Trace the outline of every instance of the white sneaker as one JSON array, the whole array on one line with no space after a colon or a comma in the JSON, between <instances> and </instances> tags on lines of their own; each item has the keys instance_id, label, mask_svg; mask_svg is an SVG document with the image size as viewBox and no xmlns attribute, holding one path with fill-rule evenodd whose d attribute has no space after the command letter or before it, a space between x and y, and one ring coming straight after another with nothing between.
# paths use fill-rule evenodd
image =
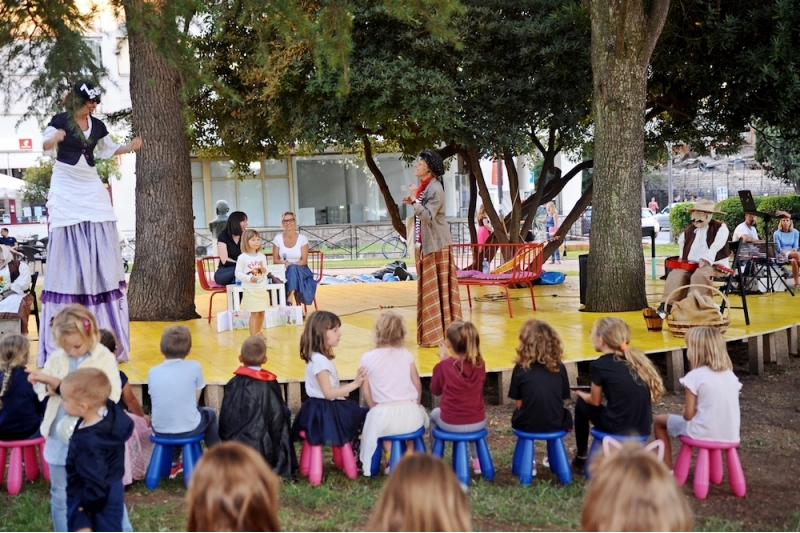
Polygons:
<instances>
[{"instance_id":1,"label":"white sneaker","mask_svg":"<svg viewBox=\"0 0 800 533\"><path fill-rule=\"evenodd\" d=\"M479 458L475 457L473 458L472 459L472 464L473 470L475 474L482 474Z\"/></svg>"},{"instance_id":2,"label":"white sneaker","mask_svg":"<svg viewBox=\"0 0 800 533\"><path fill-rule=\"evenodd\" d=\"M537 474L537 471L535 463L534 462L532 469L532 477L534 477L535 478Z\"/></svg>"},{"instance_id":3,"label":"white sneaker","mask_svg":"<svg viewBox=\"0 0 800 533\"><path fill-rule=\"evenodd\" d=\"M549 468L549 457L545 456L542 461L543 467L548 468Z\"/></svg>"}]
</instances>

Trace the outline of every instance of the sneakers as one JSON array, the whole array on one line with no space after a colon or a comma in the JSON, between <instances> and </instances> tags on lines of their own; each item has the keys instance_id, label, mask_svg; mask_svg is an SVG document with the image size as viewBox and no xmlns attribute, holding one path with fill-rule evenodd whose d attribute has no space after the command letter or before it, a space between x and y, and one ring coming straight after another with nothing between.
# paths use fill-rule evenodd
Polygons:
<instances>
[{"instance_id":1,"label":"sneakers","mask_svg":"<svg viewBox=\"0 0 800 533\"><path fill-rule=\"evenodd\" d=\"M535 462L534 461L532 468L532 477L535 478L537 474L537 470Z\"/></svg>"},{"instance_id":2,"label":"sneakers","mask_svg":"<svg viewBox=\"0 0 800 533\"><path fill-rule=\"evenodd\" d=\"M545 456L542 461L542 463L543 467L548 468L549 468L549 457L547 456Z\"/></svg>"},{"instance_id":3,"label":"sneakers","mask_svg":"<svg viewBox=\"0 0 800 533\"><path fill-rule=\"evenodd\" d=\"M481 468L479 458L475 457L473 458L472 459L472 464L473 470L475 474L481 474Z\"/></svg>"},{"instance_id":4,"label":"sneakers","mask_svg":"<svg viewBox=\"0 0 800 533\"><path fill-rule=\"evenodd\" d=\"M576 475L585 476L585 472L586 460L585 458L581 458L576 456L572 461L572 465Z\"/></svg>"},{"instance_id":5,"label":"sneakers","mask_svg":"<svg viewBox=\"0 0 800 533\"><path fill-rule=\"evenodd\" d=\"M178 474L183 472L183 465L181 460L178 464L172 465L170 472L169 478L174 479Z\"/></svg>"}]
</instances>

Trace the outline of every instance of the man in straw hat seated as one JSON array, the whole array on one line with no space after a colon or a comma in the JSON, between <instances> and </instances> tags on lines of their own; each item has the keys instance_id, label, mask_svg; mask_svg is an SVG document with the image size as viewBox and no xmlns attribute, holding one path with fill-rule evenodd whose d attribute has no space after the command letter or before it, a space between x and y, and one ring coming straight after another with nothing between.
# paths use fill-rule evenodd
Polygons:
<instances>
[{"instance_id":1,"label":"man in straw hat seated","mask_svg":"<svg viewBox=\"0 0 800 533\"><path fill-rule=\"evenodd\" d=\"M728 245L729 231L725 223L711 218L714 213L727 214L715 209L714 201L700 199L694 206L688 209L692 218L692 222L680 235L678 242L681 253L680 258L697 264L697 270L673 269L668 276L660 304L657 311L664 319L669 313L673 303L686 297L687 290L678 291L670 297L671 292L686 284L699 284L713 287L713 277L726 275L726 272L716 267L729 268L728 258L731 250ZM710 290L700 289L702 294L711 294Z\"/></svg>"}]
</instances>

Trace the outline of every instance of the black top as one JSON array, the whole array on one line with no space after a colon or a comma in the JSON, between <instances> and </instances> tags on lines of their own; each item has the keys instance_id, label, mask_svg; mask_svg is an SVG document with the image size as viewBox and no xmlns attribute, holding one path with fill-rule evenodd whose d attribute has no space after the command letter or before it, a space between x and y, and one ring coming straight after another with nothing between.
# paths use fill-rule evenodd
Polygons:
<instances>
[{"instance_id":1,"label":"black top","mask_svg":"<svg viewBox=\"0 0 800 533\"><path fill-rule=\"evenodd\" d=\"M612 354L604 354L590 364L590 378L592 383L602 387L607 403L602 415L603 419L603 428L612 434L625 434L633 432L639 435L649 435L652 427L652 409L650 392L643 380L623 361L617 358Z\"/></svg>"},{"instance_id":2,"label":"black top","mask_svg":"<svg viewBox=\"0 0 800 533\"><path fill-rule=\"evenodd\" d=\"M567 372L564 364L559 364L559 372L551 372L544 366L538 363L533 363L528 370L517 364L513 370L508 397L515 400L522 400L522 406L514 411L511 422L512 428L526 432L552 432L572 428L573 424L571 413L564 407L564 400L570 398L570 390Z\"/></svg>"},{"instance_id":3,"label":"black top","mask_svg":"<svg viewBox=\"0 0 800 533\"><path fill-rule=\"evenodd\" d=\"M221 262L218 267L229 266L235 266L238 258L241 253L240 245L234 242L233 237L227 230L223 230L218 235L217 239L219 243L224 243L226 246L229 260L223 265Z\"/></svg>"},{"instance_id":4,"label":"black top","mask_svg":"<svg viewBox=\"0 0 800 533\"><path fill-rule=\"evenodd\" d=\"M98 140L109 134L102 121L90 115L91 129L88 140L68 112L56 114L48 125L66 131L66 136L57 146L57 160L71 165L76 165L81 156L85 156L88 165L94 167L94 149Z\"/></svg>"},{"instance_id":5,"label":"black top","mask_svg":"<svg viewBox=\"0 0 800 533\"><path fill-rule=\"evenodd\" d=\"M5 394L2 398L3 406L0 410L0 440L9 441L26 439L35 433L41 424L42 418L47 401L40 402L37 395L34 391L32 384L27 381L27 375L23 366L12 369L10 380ZM0 384L4 376L0 371ZM0 468L5 466L0 464Z\"/></svg>"}]
</instances>

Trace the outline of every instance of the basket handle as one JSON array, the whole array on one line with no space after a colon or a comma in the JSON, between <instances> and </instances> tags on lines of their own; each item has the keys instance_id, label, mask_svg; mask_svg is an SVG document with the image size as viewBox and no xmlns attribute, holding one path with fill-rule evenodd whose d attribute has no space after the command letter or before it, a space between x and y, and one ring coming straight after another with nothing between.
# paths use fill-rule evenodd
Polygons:
<instances>
[{"instance_id":1,"label":"basket handle","mask_svg":"<svg viewBox=\"0 0 800 533\"><path fill-rule=\"evenodd\" d=\"M720 295L724 301L726 305L725 310L727 313L727 319L730 320L730 310L731 306L727 297L724 293L715 287L702 284L688 284L679 287L670 292L665 301L669 301L673 294L681 290L690 288L691 287L700 287L712 290ZM723 319L725 319L724 312L723 314Z\"/></svg>"}]
</instances>

